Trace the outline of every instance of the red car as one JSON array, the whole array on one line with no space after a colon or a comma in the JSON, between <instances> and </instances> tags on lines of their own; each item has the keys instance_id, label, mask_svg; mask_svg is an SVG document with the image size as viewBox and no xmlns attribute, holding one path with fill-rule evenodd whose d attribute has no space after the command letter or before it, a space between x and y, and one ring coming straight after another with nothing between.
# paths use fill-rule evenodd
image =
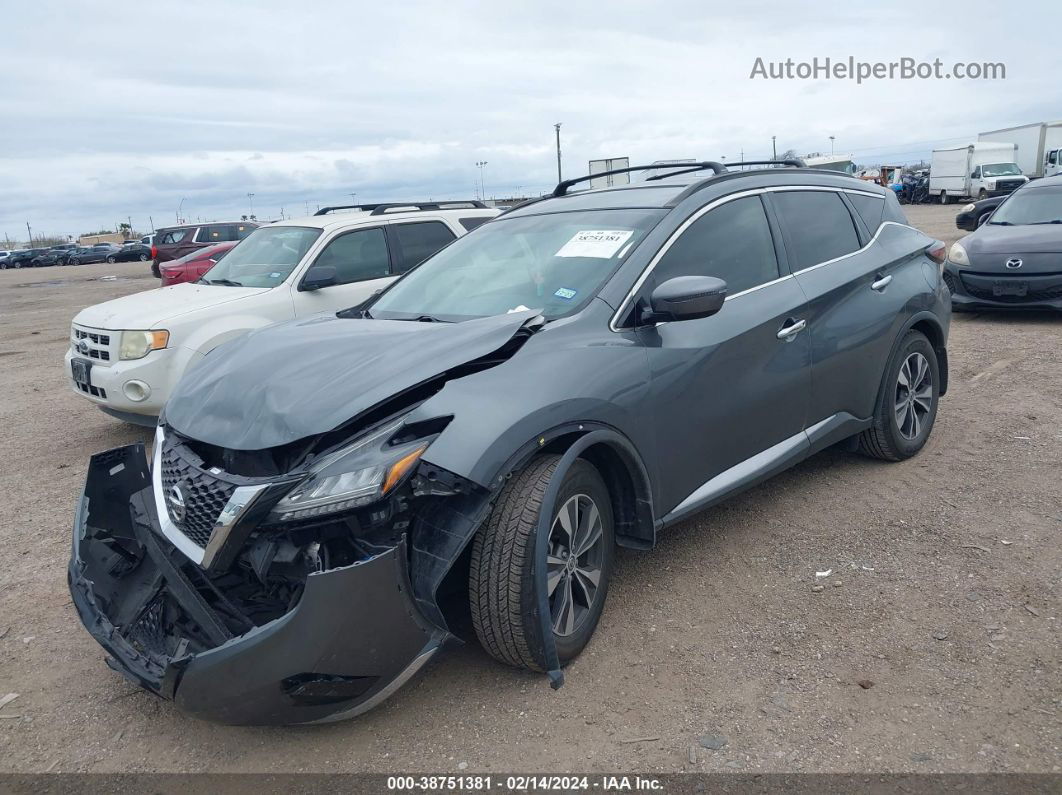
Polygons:
<instances>
[{"instance_id":1,"label":"red car","mask_svg":"<svg viewBox=\"0 0 1062 795\"><path fill-rule=\"evenodd\" d=\"M160 265L162 286L168 286L185 282L193 282L200 278L211 268L230 250L236 245L238 241L229 241L195 250L181 258Z\"/></svg>"}]
</instances>

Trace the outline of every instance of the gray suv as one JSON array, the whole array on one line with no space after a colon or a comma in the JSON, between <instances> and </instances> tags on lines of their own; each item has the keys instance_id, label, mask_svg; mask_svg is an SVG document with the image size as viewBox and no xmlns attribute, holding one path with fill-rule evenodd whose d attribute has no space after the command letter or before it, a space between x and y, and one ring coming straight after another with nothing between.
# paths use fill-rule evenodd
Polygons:
<instances>
[{"instance_id":1,"label":"gray suv","mask_svg":"<svg viewBox=\"0 0 1062 795\"><path fill-rule=\"evenodd\" d=\"M358 307L266 327L220 346L184 375L159 420L150 469L143 444L94 455L75 522L70 588L82 621L124 676L200 717L231 724L305 723L354 716L379 703L424 666L471 616L472 631L487 652L504 663L549 674L554 687L563 683L562 667L587 645L604 608L616 546L650 550L664 529L835 444L887 461L907 460L926 444L948 381L949 293L940 277L945 247L907 224L893 192L854 178L783 161L736 172L712 162L674 165L628 186L573 192L587 177L558 184L552 196L518 206L453 242Z\"/></svg>"}]
</instances>

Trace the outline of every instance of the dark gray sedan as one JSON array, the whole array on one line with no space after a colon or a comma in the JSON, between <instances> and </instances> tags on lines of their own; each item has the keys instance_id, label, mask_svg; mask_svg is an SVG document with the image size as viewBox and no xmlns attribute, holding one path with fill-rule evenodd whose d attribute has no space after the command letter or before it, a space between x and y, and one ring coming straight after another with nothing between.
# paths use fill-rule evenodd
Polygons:
<instances>
[{"instance_id":1,"label":"dark gray sedan","mask_svg":"<svg viewBox=\"0 0 1062 795\"><path fill-rule=\"evenodd\" d=\"M502 663L548 673L553 685L590 640L604 608L617 546L649 551L666 528L838 443L885 461L903 461L924 448L947 384L948 293L941 280L944 246L908 225L892 190L788 160L774 168L732 171L717 163L682 164L649 180L600 190L571 192L590 177L560 183L552 196L516 207L450 244L358 307L267 327L225 343L186 372L158 423L150 468L141 443L94 455L77 512L69 580L74 606L119 673L196 716L236 724L307 723L354 716L381 702L441 651L468 615L483 649ZM312 293L336 278L333 264L311 266L301 289Z\"/></svg>"},{"instance_id":2,"label":"dark gray sedan","mask_svg":"<svg viewBox=\"0 0 1062 795\"><path fill-rule=\"evenodd\" d=\"M989 309L1045 309L1062 310L1062 177L1051 177L1031 182L1013 193L973 232L951 246L945 268L945 277L952 294L953 307L959 310Z\"/></svg>"}]
</instances>

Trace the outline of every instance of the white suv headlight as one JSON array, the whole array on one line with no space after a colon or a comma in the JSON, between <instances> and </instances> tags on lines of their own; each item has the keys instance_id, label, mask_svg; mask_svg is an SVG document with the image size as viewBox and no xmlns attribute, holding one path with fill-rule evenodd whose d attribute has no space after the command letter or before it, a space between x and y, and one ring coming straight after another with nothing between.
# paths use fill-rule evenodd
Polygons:
<instances>
[{"instance_id":1,"label":"white suv headlight","mask_svg":"<svg viewBox=\"0 0 1062 795\"><path fill-rule=\"evenodd\" d=\"M121 338L119 350L119 360L133 360L142 358L153 350L166 348L169 340L169 332L165 330L127 330L121 332Z\"/></svg>"},{"instance_id":2,"label":"white suv headlight","mask_svg":"<svg viewBox=\"0 0 1062 795\"><path fill-rule=\"evenodd\" d=\"M968 255L964 247L958 242L955 242L952 246L949 252L948 259L954 264L958 266L969 266L970 263Z\"/></svg>"}]
</instances>

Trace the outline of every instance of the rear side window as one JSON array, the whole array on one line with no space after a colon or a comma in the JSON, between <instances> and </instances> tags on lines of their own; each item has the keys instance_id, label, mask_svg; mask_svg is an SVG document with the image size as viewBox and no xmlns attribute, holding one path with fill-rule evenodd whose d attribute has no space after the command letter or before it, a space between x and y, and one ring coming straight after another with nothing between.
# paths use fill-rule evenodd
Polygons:
<instances>
[{"instance_id":1,"label":"rear side window","mask_svg":"<svg viewBox=\"0 0 1062 795\"><path fill-rule=\"evenodd\" d=\"M773 199L788 233L789 253L793 260L793 270L800 270L857 251L860 246L854 223L847 208L838 193L823 191L794 191L774 194Z\"/></svg>"},{"instance_id":2,"label":"rear side window","mask_svg":"<svg viewBox=\"0 0 1062 795\"><path fill-rule=\"evenodd\" d=\"M430 222L396 224L392 227L397 244L395 273L403 273L426 259L454 239L455 235L444 223L434 221Z\"/></svg>"},{"instance_id":3,"label":"rear side window","mask_svg":"<svg viewBox=\"0 0 1062 795\"><path fill-rule=\"evenodd\" d=\"M883 221L891 221L902 224L908 225L908 220L896 196L895 192L889 191L886 195Z\"/></svg>"},{"instance_id":4,"label":"rear side window","mask_svg":"<svg viewBox=\"0 0 1062 795\"><path fill-rule=\"evenodd\" d=\"M250 233L254 231L257 227L245 224L238 224L234 226L235 236L229 239L234 240L242 240L247 237Z\"/></svg>"},{"instance_id":5,"label":"rear side window","mask_svg":"<svg viewBox=\"0 0 1062 795\"><path fill-rule=\"evenodd\" d=\"M189 233L190 230L186 229L182 229L178 230L173 230L163 233L160 237L158 243L163 245L168 244L174 244L182 242Z\"/></svg>"},{"instance_id":6,"label":"rear side window","mask_svg":"<svg viewBox=\"0 0 1062 795\"><path fill-rule=\"evenodd\" d=\"M321 266L331 266L336 268L336 284L343 284L365 280L385 277L390 274L390 265L385 234L382 228L378 227L351 232L341 235L330 242L314 263L314 267Z\"/></svg>"},{"instance_id":7,"label":"rear side window","mask_svg":"<svg viewBox=\"0 0 1062 795\"><path fill-rule=\"evenodd\" d=\"M230 225L215 225L201 228L196 242L210 244L233 241L237 239L235 235L235 228Z\"/></svg>"},{"instance_id":8,"label":"rear side window","mask_svg":"<svg viewBox=\"0 0 1062 795\"><path fill-rule=\"evenodd\" d=\"M885 202L884 197L879 197L862 194L849 193L848 198L870 232L872 236L880 226L884 211Z\"/></svg>"},{"instance_id":9,"label":"rear side window","mask_svg":"<svg viewBox=\"0 0 1062 795\"><path fill-rule=\"evenodd\" d=\"M728 202L708 212L692 224L672 245L657 264L655 272L658 283L677 276L696 275L714 276L727 282L727 293L731 295L779 278L779 271L771 232L761 200L757 195Z\"/></svg>"},{"instance_id":10,"label":"rear side window","mask_svg":"<svg viewBox=\"0 0 1062 795\"><path fill-rule=\"evenodd\" d=\"M489 220L490 220L490 216L483 216L479 217L458 218L460 224L466 231L470 231Z\"/></svg>"}]
</instances>

